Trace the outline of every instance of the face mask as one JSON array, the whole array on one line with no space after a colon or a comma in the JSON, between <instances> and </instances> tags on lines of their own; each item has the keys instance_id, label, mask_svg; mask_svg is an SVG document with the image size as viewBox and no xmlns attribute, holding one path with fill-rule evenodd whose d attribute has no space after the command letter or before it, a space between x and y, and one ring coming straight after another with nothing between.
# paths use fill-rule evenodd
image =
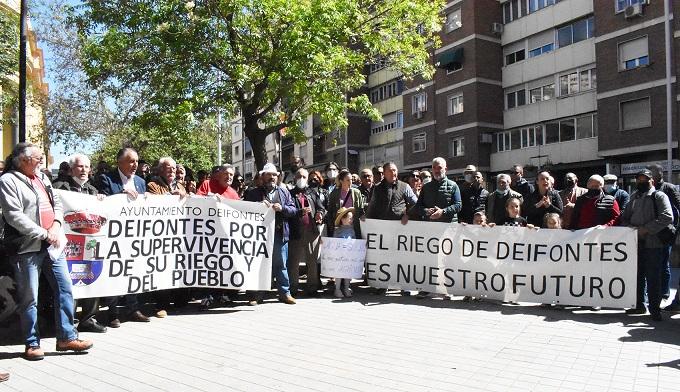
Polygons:
<instances>
[{"instance_id":1,"label":"face mask","mask_svg":"<svg viewBox=\"0 0 680 392\"><path fill-rule=\"evenodd\" d=\"M586 195L590 197L593 197L600 194L600 190L598 189L588 189Z\"/></svg>"},{"instance_id":2,"label":"face mask","mask_svg":"<svg viewBox=\"0 0 680 392\"><path fill-rule=\"evenodd\" d=\"M296 180L296 187L300 189L303 189L307 187L307 183L308 183L306 179L301 179L303 178Z\"/></svg>"},{"instance_id":3,"label":"face mask","mask_svg":"<svg viewBox=\"0 0 680 392\"><path fill-rule=\"evenodd\" d=\"M616 190L616 185L612 184L605 184L604 187L605 192L610 193Z\"/></svg>"},{"instance_id":4,"label":"face mask","mask_svg":"<svg viewBox=\"0 0 680 392\"><path fill-rule=\"evenodd\" d=\"M567 179L566 182L567 187L574 187L575 183L575 181L570 179Z\"/></svg>"},{"instance_id":5,"label":"face mask","mask_svg":"<svg viewBox=\"0 0 680 392\"><path fill-rule=\"evenodd\" d=\"M309 181L309 184L310 186L315 188L319 186L320 185L319 181L315 180L317 179L313 179Z\"/></svg>"},{"instance_id":6,"label":"face mask","mask_svg":"<svg viewBox=\"0 0 680 392\"><path fill-rule=\"evenodd\" d=\"M636 184L636 188L639 192L644 193L648 192L650 189L651 188L649 183L645 182L643 183L638 183Z\"/></svg>"},{"instance_id":7,"label":"face mask","mask_svg":"<svg viewBox=\"0 0 680 392\"><path fill-rule=\"evenodd\" d=\"M468 183L472 183L474 178L472 174L465 174L464 177L466 182Z\"/></svg>"}]
</instances>

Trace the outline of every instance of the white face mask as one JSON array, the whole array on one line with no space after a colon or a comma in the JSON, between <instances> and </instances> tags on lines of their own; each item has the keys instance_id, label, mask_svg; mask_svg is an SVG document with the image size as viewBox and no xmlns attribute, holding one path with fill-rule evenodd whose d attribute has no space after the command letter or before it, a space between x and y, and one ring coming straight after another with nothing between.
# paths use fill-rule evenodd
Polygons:
<instances>
[{"instance_id":1,"label":"white face mask","mask_svg":"<svg viewBox=\"0 0 680 392\"><path fill-rule=\"evenodd\" d=\"M303 189L307 187L307 183L308 185L307 179L306 179L301 178L296 180L296 187L300 189Z\"/></svg>"},{"instance_id":2,"label":"white face mask","mask_svg":"<svg viewBox=\"0 0 680 392\"><path fill-rule=\"evenodd\" d=\"M337 177L338 173L338 171L336 170L330 170L326 172L326 175L328 179L333 180Z\"/></svg>"}]
</instances>

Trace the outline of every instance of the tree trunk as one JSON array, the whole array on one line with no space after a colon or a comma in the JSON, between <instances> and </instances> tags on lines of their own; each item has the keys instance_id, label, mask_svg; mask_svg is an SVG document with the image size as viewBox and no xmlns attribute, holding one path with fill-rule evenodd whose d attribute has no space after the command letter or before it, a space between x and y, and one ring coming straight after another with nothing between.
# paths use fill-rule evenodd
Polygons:
<instances>
[{"instance_id":1,"label":"tree trunk","mask_svg":"<svg viewBox=\"0 0 680 392\"><path fill-rule=\"evenodd\" d=\"M262 170L267 161L266 148L265 141L266 143L266 135L258 125L256 121L249 120L244 118L244 134L249 139L253 152L253 154L257 171Z\"/></svg>"}]
</instances>

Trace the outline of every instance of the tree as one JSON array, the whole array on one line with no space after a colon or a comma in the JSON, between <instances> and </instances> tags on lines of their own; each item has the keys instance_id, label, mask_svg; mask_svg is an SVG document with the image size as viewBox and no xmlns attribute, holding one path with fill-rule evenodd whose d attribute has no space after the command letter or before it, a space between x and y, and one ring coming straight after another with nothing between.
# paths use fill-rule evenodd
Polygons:
<instances>
[{"instance_id":1,"label":"tree","mask_svg":"<svg viewBox=\"0 0 680 392\"><path fill-rule=\"evenodd\" d=\"M443 5L442 0L141 0L131 2L108 0L90 0L81 5L74 20L79 29L83 46L83 61L90 83L120 91L135 87L144 91L155 110L163 111L186 102L197 117L213 116L219 108L232 116L242 116L244 133L253 147L256 165L260 169L266 161L264 141L267 135L284 129L298 141L304 137L300 123L311 114L320 115L325 131L347 127L347 111L356 111L377 119L379 115L365 95L352 96L365 82L364 69L379 57L408 78L418 75L430 78L434 70L429 63L428 43L438 44L436 33L443 24L439 12Z\"/></svg>"},{"instance_id":2,"label":"tree","mask_svg":"<svg viewBox=\"0 0 680 392\"><path fill-rule=\"evenodd\" d=\"M16 14L12 13L4 8L0 8L0 81L4 81L8 76L13 75L18 71L19 47L19 20Z\"/></svg>"}]
</instances>

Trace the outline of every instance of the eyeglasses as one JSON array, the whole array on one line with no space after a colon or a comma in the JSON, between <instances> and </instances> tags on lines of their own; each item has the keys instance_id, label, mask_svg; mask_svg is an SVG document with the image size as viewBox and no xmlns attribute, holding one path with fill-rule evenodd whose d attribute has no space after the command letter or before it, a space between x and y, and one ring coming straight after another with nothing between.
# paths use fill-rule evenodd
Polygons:
<instances>
[{"instance_id":1,"label":"eyeglasses","mask_svg":"<svg viewBox=\"0 0 680 392\"><path fill-rule=\"evenodd\" d=\"M371 174L365 174L361 176L361 177L365 179L371 178L374 176Z\"/></svg>"}]
</instances>

